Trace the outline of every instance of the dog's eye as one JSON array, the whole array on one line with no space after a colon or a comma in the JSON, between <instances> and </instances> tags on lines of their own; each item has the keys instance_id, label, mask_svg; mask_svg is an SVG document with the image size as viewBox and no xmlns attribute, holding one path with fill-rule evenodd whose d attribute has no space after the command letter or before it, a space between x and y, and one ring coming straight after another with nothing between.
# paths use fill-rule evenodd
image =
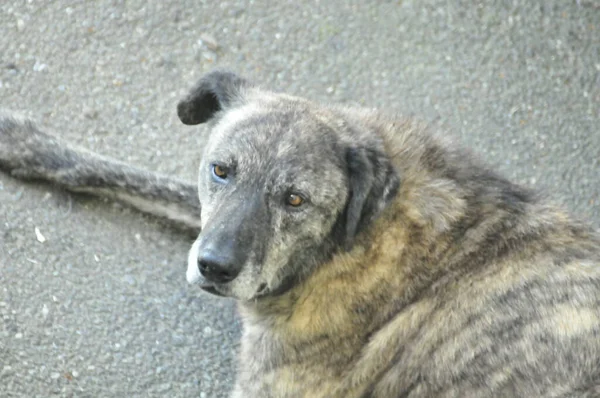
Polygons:
<instances>
[{"instance_id":1,"label":"dog's eye","mask_svg":"<svg viewBox=\"0 0 600 398\"><path fill-rule=\"evenodd\" d=\"M301 196L297 194L291 193L287 195L286 199L286 203L290 206L294 207L298 207L302 205L304 203L305 199Z\"/></svg>"},{"instance_id":2,"label":"dog's eye","mask_svg":"<svg viewBox=\"0 0 600 398\"><path fill-rule=\"evenodd\" d=\"M217 178L223 180L227 178L229 173L229 169L225 166L219 165L217 164L213 164L211 168L212 168L212 174Z\"/></svg>"}]
</instances>

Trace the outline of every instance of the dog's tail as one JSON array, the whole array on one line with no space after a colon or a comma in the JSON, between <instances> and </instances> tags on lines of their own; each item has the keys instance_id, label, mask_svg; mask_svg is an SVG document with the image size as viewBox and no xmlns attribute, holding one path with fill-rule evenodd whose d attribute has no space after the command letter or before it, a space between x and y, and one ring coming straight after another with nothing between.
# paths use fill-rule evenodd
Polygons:
<instances>
[{"instance_id":1,"label":"dog's tail","mask_svg":"<svg viewBox=\"0 0 600 398\"><path fill-rule=\"evenodd\" d=\"M72 146L56 137L39 130L33 122L8 111L0 109L0 169L16 178L49 182L74 192L83 192L98 196L108 197L125 203L144 212L168 219L188 228L200 229L200 206L195 185L178 179L140 169L101 155Z\"/></svg>"}]
</instances>

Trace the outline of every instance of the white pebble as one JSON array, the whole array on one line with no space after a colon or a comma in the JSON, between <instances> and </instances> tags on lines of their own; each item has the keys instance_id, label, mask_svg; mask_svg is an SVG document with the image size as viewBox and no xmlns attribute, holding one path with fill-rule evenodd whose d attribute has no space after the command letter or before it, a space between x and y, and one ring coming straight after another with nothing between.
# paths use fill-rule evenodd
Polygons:
<instances>
[{"instance_id":1,"label":"white pebble","mask_svg":"<svg viewBox=\"0 0 600 398\"><path fill-rule=\"evenodd\" d=\"M46 239L37 226L34 230L36 235L37 240L41 243L43 243L47 240Z\"/></svg>"},{"instance_id":2,"label":"white pebble","mask_svg":"<svg viewBox=\"0 0 600 398\"><path fill-rule=\"evenodd\" d=\"M207 33L202 33L200 37L199 44L204 44L209 49L215 51L217 50L219 46L217 40L211 35Z\"/></svg>"},{"instance_id":3,"label":"white pebble","mask_svg":"<svg viewBox=\"0 0 600 398\"><path fill-rule=\"evenodd\" d=\"M33 67L33 71L38 72L40 72L46 69L47 69L48 65L44 63L42 63L38 61L36 61Z\"/></svg>"}]
</instances>

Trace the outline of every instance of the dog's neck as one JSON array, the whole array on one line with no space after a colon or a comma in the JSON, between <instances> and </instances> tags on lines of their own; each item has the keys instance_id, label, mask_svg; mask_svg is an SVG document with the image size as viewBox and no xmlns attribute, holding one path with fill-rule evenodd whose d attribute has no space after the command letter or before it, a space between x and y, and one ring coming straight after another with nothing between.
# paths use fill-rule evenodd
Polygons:
<instances>
[{"instance_id":1,"label":"dog's neck","mask_svg":"<svg viewBox=\"0 0 600 398\"><path fill-rule=\"evenodd\" d=\"M416 227L403 198L398 197L360 237L350 252L340 252L316 269L303 281L282 295L264 298L254 302L240 304L240 313L247 329L262 330L270 334L272 338L285 339L287 343L302 345L327 336L348 344L353 340L363 340L367 336L347 336L348 331L362 330L367 334L385 322L390 315L407 302L414 293L410 263L415 261L416 253L421 252L420 246L428 243L423 233L424 227ZM372 303L380 303L381 299L374 299L373 295L380 295L386 291L391 300L385 308L371 308ZM365 323L363 327L351 328L347 325L358 322ZM378 236L378 239L369 239L370 235Z\"/></svg>"},{"instance_id":2,"label":"dog's neck","mask_svg":"<svg viewBox=\"0 0 600 398\"><path fill-rule=\"evenodd\" d=\"M446 178L426 164L419 164L425 156L403 160L397 155L392 157L402 182L396 197L358 238L350 252L340 250L328 261L320 265L309 275L286 293L272 297L266 297L254 302L240 304L240 312L246 323L260 325L288 336L296 336L304 338L326 334L339 335L339 330L371 330L387 320L388 311L398 311L398 307L406 304L420 287L426 282L422 281L423 267L441 267L435 260L446 247L432 244L440 241L439 236L448 232L454 222L466 213L466 204L456 192L464 189L457 181ZM369 303L381 303L380 299L373 299L372 295L379 295L389 290L390 308L369 308ZM354 328L339 327L349 322L366 322L370 323L368 327ZM417 263L421 271L419 275L412 275ZM372 317L364 317L365 312ZM387 259L383 263L380 258Z\"/></svg>"},{"instance_id":3,"label":"dog's neck","mask_svg":"<svg viewBox=\"0 0 600 398\"><path fill-rule=\"evenodd\" d=\"M274 345L281 347L291 347L285 355L288 359L306 355L317 358L319 346L338 345L346 347L344 360L350 361L354 349L363 346L371 334L380 329L392 317L415 302L448 273L453 266L453 248L469 228L469 213L484 211L490 215L490 219L500 219L507 199L497 193L502 189L481 190L478 185L467 185L462 181L472 181L465 175L483 173L476 165L449 173L454 163L452 157L420 136L414 135L402 139L423 141L420 155L407 156L400 152L392 157L402 180L397 197L360 236L350 252L340 251L287 292L276 297L266 297L254 302L240 304L240 313L244 322L244 349L252 351L254 355L269 355ZM269 360L275 362L284 360L281 355ZM521 201L517 195L510 197L512 201ZM504 184L503 179L497 179L499 185Z\"/></svg>"},{"instance_id":4,"label":"dog's neck","mask_svg":"<svg viewBox=\"0 0 600 398\"><path fill-rule=\"evenodd\" d=\"M284 294L274 297L266 297L255 302L240 304L240 312L247 328L258 328L277 338L302 345L327 335L345 343L355 339L364 341L373 330L377 330L395 314L414 301L447 272L453 256L452 248L469 227L461 220L468 220L470 213L484 211L490 215L490 219L500 219L507 202L520 202L519 195L512 195L507 199L498 193L501 189L480 190L477 185L463 185L464 175L482 173L476 164L468 169L459 170L457 178L449 177L447 170L424 162L431 162L426 144L421 151L423 155L406 160L394 158L402 180L397 197L362 234L350 252L341 251L319 266L306 278ZM442 152L435 154L441 158L436 163L446 162L451 165L452 159ZM348 336L343 334L358 330L365 336ZM348 323L365 323L360 327L348 327ZM477 200L482 195L486 196L485 200ZM498 184L506 184L499 177ZM480 203L487 203L485 210ZM509 206L522 206L518 203Z\"/></svg>"}]
</instances>

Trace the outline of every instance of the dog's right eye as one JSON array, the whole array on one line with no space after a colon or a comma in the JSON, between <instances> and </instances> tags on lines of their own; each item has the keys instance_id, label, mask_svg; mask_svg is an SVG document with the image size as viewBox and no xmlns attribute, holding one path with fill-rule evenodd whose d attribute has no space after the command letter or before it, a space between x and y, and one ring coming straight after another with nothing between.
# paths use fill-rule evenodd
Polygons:
<instances>
[{"instance_id":1,"label":"dog's right eye","mask_svg":"<svg viewBox=\"0 0 600 398\"><path fill-rule=\"evenodd\" d=\"M217 164L212 164L211 169L213 175L216 179L223 180L227 179L229 173L229 169L225 166Z\"/></svg>"}]
</instances>

